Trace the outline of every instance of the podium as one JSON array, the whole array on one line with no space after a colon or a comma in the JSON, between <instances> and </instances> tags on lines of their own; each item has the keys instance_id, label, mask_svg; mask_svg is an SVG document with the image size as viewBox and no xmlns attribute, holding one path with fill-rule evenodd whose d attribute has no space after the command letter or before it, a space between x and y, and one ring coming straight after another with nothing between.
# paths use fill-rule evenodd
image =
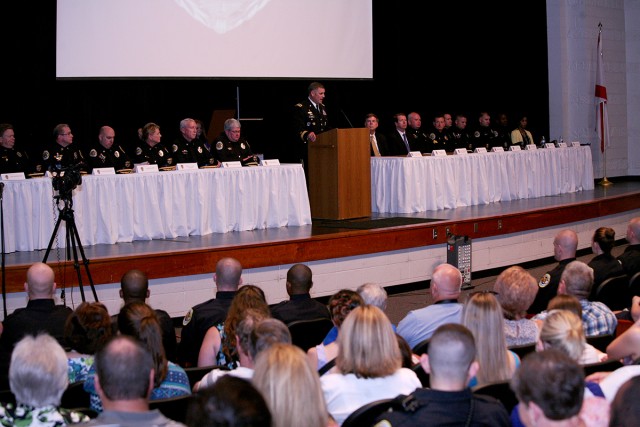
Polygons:
<instances>
[{"instance_id":1,"label":"podium","mask_svg":"<svg viewBox=\"0 0 640 427\"><path fill-rule=\"evenodd\" d=\"M365 128L349 128L347 129L333 129L319 134L315 142L308 144L309 193L311 213L312 218L323 219L345 219L367 217L371 216L371 185L369 131Z\"/></svg>"}]
</instances>

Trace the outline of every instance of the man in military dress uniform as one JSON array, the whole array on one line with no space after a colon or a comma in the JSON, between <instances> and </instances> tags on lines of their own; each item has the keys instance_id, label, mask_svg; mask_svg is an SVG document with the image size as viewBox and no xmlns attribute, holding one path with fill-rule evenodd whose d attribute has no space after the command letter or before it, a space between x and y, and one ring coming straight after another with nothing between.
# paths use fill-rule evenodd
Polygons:
<instances>
[{"instance_id":1,"label":"man in military dress uniform","mask_svg":"<svg viewBox=\"0 0 640 427\"><path fill-rule=\"evenodd\" d=\"M0 125L0 173L9 173L22 172L26 174L32 172L30 169L31 165L27 153L24 151L15 149L15 135L13 126L10 124L4 123Z\"/></svg>"},{"instance_id":2,"label":"man in military dress uniform","mask_svg":"<svg viewBox=\"0 0 640 427\"><path fill-rule=\"evenodd\" d=\"M454 125L448 129L449 137L450 140L453 144L453 149L459 148L463 148L469 151L473 151L473 145L471 137L469 133L466 128L467 126L467 119L466 115L460 113L456 115Z\"/></svg>"},{"instance_id":3,"label":"man in military dress uniform","mask_svg":"<svg viewBox=\"0 0 640 427\"><path fill-rule=\"evenodd\" d=\"M491 127L490 116L488 112L481 112L478 119L478 125L473 134L473 144L474 148L485 147L489 151L494 144L496 144L495 140L498 135L496 131Z\"/></svg>"},{"instance_id":4,"label":"man in military dress uniform","mask_svg":"<svg viewBox=\"0 0 640 427\"><path fill-rule=\"evenodd\" d=\"M243 166L259 166L259 160L257 156L253 154L249 143L241 135L241 125L238 120L231 118L224 121L224 130L216 139L212 144L215 157L221 162L236 161L240 161Z\"/></svg>"},{"instance_id":5,"label":"man in military dress uniform","mask_svg":"<svg viewBox=\"0 0 640 427\"><path fill-rule=\"evenodd\" d=\"M77 167L81 173L87 173L89 168L82 150L73 145L73 135L68 124L58 124L54 129L53 134L55 142L49 145L42 153L42 163L36 166L36 172L53 171L67 169L71 167Z\"/></svg>"},{"instance_id":6,"label":"man in military dress uniform","mask_svg":"<svg viewBox=\"0 0 640 427\"><path fill-rule=\"evenodd\" d=\"M159 168L167 170L171 168L175 169L175 164L172 152L167 149L161 142L160 126L152 122L146 124L141 131L141 142L135 149L135 163L157 164Z\"/></svg>"},{"instance_id":7,"label":"man in military dress uniform","mask_svg":"<svg viewBox=\"0 0 640 427\"><path fill-rule=\"evenodd\" d=\"M329 124L328 116L323 103L325 96L325 88L320 82L312 82L308 88L308 98L305 100L295 105L293 115L294 129L298 143L296 147L298 151L296 158L300 160L305 170L305 174L308 175L308 153L307 144L315 142L317 135L330 129Z\"/></svg>"},{"instance_id":8,"label":"man in military dress uniform","mask_svg":"<svg viewBox=\"0 0 640 427\"><path fill-rule=\"evenodd\" d=\"M89 163L92 168L108 168L113 167L117 173L123 173L130 172L133 166L131 159L119 145L114 145L115 131L110 126L102 126L99 132L98 139L99 143L94 145L89 152Z\"/></svg>"},{"instance_id":9,"label":"man in military dress uniform","mask_svg":"<svg viewBox=\"0 0 640 427\"><path fill-rule=\"evenodd\" d=\"M171 147L175 163L197 163L199 168L206 167L218 167L219 163L206 147L202 140L197 139L197 125L194 119L186 118L180 121L180 134L176 139Z\"/></svg>"},{"instance_id":10,"label":"man in military dress uniform","mask_svg":"<svg viewBox=\"0 0 640 427\"><path fill-rule=\"evenodd\" d=\"M449 139L449 135L445 128L445 120L443 114L435 114L433 122L433 127L428 135L429 140L430 140L427 146L429 153L433 150L444 150L450 153L454 148L453 143Z\"/></svg>"}]
</instances>

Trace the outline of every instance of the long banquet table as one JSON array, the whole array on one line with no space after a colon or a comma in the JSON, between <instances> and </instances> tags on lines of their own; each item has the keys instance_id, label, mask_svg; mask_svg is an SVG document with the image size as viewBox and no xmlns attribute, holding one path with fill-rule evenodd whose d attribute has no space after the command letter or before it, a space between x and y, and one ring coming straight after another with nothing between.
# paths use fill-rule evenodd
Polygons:
<instances>
[{"instance_id":1,"label":"long banquet table","mask_svg":"<svg viewBox=\"0 0 640 427\"><path fill-rule=\"evenodd\" d=\"M301 165L293 164L263 167L191 170L122 175L83 176L81 184L74 190L72 199L75 222L82 245L104 244L228 232L311 224L311 214L304 172ZM47 248L59 214L59 207L55 203L51 179L45 177L25 180L5 181L3 204L6 253L17 251L30 251ZM66 221L62 220L54 247L65 247Z\"/></svg>"},{"instance_id":2,"label":"long banquet table","mask_svg":"<svg viewBox=\"0 0 640 427\"><path fill-rule=\"evenodd\" d=\"M427 157L372 157L371 163L372 212L412 213L483 204L495 202L554 195L593 189L594 185L592 159L590 146L521 151L495 152Z\"/></svg>"}]
</instances>

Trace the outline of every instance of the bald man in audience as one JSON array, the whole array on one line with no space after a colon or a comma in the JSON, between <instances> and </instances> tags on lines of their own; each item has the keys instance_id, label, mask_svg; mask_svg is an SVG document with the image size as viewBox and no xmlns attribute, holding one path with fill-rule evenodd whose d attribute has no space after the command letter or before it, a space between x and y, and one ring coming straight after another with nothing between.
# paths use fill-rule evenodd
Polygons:
<instances>
[{"instance_id":1,"label":"bald man in audience","mask_svg":"<svg viewBox=\"0 0 640 427\"><path fill-rule=\"evenodd\" d=\"M8 372L12 350L15 344L27 334L34 335L43 331L54 337L64 347L64 324L72 312L72 308L55 304L54 295L56 287L54 271L46 264L37 261L27 271L26 281L24 287L28 297L27 307L14 310L3 322L3 331L0 337L0 389L9 389Z\"/></svg>"},{"instance_id":2,"label":"bald man in audience","mask_svg":"<svg viewBox=\"0 0 640 427\"><path fill-rule=\"evenodd\" d=\"M462 276L459 270L452 265L444 263L435 268L431 279L430 290L434 303L428 306L420 309L410 311L398 324L397 333L405 339L411 348L431 337L437 327L445 323L460 323L461 318L462 306L458 301L461 292Z\"/></svg>"},{"instance_id":3,"label":"bald man in audience","mask_svg":"<svg viewBox=\"0 0 640 427\"><path fill-rule=\"evenodd\" d=\"M630 279L631 279L634 274L640 272L640 217L635 217L630 220L627 229L626 238L630 245L625 250L618 258L623 268Z\"/></svg>"},{"instance_id":4,"label":"bald man in audience","mask_svg":"<svg viewBox=\"0 0 640 427\"><path fill-rule=\"evenodd\" d=\"M312 271L307 265L301 264L295 264L287 271L286 286L286 290L289 296L289 300L281 302L270 307L271 311L273 317L282 321L286 324L299 320L310 320L320 318L331 319L328 308L323 304L318 301L311 298L310 291L313 285L312 275Z\"/></svg>"},{"instance_id":5,"label":"bald man in audience","mask_svg":"<svg viewBox=\"0 0 640 427\"><path fill-rule=\"evenodd\" d=\"M533 303L528 309L528 313L535 314L547 309L548 302L558 293L558 287L562 273L567 265L576 259L576 254L578 243L578 235L572 230L566 229L557 233L553 241L554 257L558 262L557 266L545 274L540 280L538 284L538 291Z\"/></svg>"}]
</instances>

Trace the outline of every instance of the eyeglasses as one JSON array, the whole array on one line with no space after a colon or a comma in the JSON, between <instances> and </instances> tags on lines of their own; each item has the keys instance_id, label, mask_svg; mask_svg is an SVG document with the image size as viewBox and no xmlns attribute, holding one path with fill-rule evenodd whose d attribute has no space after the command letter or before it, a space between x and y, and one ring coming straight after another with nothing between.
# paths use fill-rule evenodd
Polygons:
<instances>
[{"instance_id":1,"label":"eyeglasses","mask_svg":"<svg viewBox=\"0 0 640 427\"><path fill-rule=\"evenodd\" d=\"M65 136L72 135L72 133L70 132L68 133L62 133L58 135L60 136Z\"/></svg>"}]
</instances>

